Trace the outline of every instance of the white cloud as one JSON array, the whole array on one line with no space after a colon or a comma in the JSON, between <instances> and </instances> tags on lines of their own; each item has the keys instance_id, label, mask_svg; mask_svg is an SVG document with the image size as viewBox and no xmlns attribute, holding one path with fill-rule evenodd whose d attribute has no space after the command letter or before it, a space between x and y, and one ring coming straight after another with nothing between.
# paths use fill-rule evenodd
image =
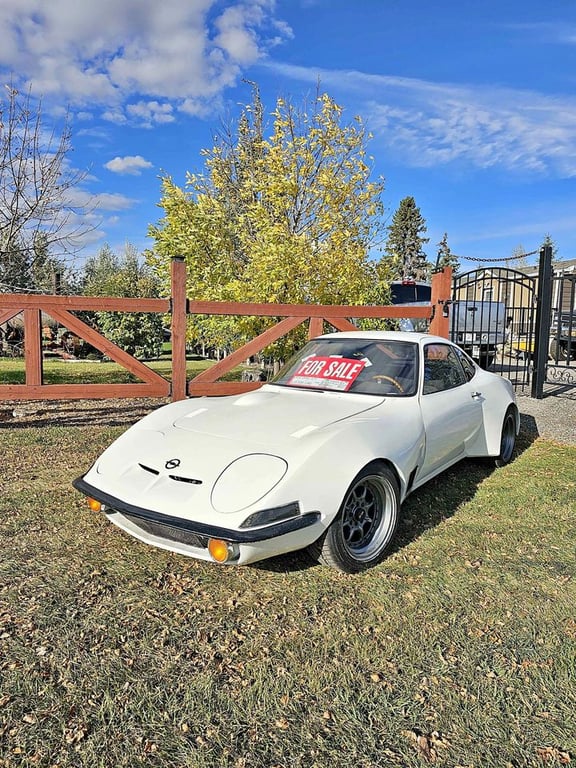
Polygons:
<instances>
[{"instance_id":1,"label":"white cloud","mask_svg":"<svg viewBox=\"0 0 576 768\"><path fill-rule=\"evenodd\" d=\"M201 100L189 99L184 99L179 105L179 112L181 112L196 117L204 117L208 116L210 110L207 104ZM211 103L212 108L216 111L219 111L221 104L220 98L214 98Z\"/></svg>"},{"instance_id":2,"label":"white cloud","mask_svg":"<svg viewBox=\"0 0 576 768\"><path fill-rule=\"evenodd\" d=\"M348 98L352 95L366 123L375 135L375 140L388 152L413 167L433 167L457 163L461 166L480 168L498 167L512 171L552 175L566 178L576 176L576 99L573 95L549 96L533 91L507 88L491 85L460 85L350 71L336 71L304 68L291 65L266 63L287 77L315 83L320 79L321 87L328 88L332 93L346 92Z\"/></svg>"},{"instance_id":3,"label":"white cloud","mask_svg":"<svg viewBox=\"0 0 576 768\"><path fill-rule=\"evenodd\" d=\"M160 103L157 101L144 102L142 101L137 103L128 105L126 109L127 113L132 117L136 117L145 127L152 127L153 124L169 123L174 121L173 108L171 104L167 103Z\"/></svg>"},{"instance_id":4,"label":"white cloud","mask_svg":"<svg viewBox=\"0 0 576 768\"><path fill-rule=\"evenodd\" d=\"M503 25L506 27L536 41L542 41L546 43L572 45L576 44L576 25L564 22L550 22L525 23L520 22Z\"/></svg>"},{"instance_id":5,"label":"white cloud","mask_svg":"<svg viewBox=\"0 0 576 768\"><path fill-rule=\"evenodd\" d=\"M122 108L114 108L112 109L107 109L101 114L102 119L117 125L125 125L128 121L124 112Z\"/></svg>"},{"instance_id":6,"label":"white cloud","mask_svg":"<svg viewBox=\"0 0 576 768\"><path fill-rule=\"evenodd\" d=\"M83 128L76 131L76 136L87 136L99 141L100 142L106 142L110 139L108 132L98 127L89 127L87 128Z\"/></svg>"},{"instance_id":7,"label":"white cloud","mask_svg":"<svg viewBox=\"0 0 576 768\"><path fill-rule=\"evenodd\" d=\"M249 65L258 59L259 55L258 48L258 43L253 29L246 26L245 9L240 6L226 8L216 20L215 25L219 32L215 40L219 48L226 52L231 59L241 64ZM256 23L261 21L260 9L255 6L252 20Z\"/></svg>"},{"instance_id":8,"label":"white cloud","mask_svg":"<svg viewBox=\"0 0 576 768\"><path fill-rule=\"evenodd\" d=\"M146 160L141 155L134 156L116 157L105 164L104 167L114 173L134 175L141 175L142 170L154 167L152 163Z\"/></svg>"},{"instance_id":9,"label":"white cloud","mask_svg":"<svg viewBox=\"0 0 576 768\"><path fill-rule=\"evenodd\" d=\"M131 209L136 205L138 201L119 193L105 193L95 194L79 187L77 187L68 192L69 204L77 209L81 209L85 216L87 212L93 215L97 215L101 211L123 211Z\"/></svg>"},{"instance_id":10,"label":"white cloud","mask_svg":"<svg viewBox=\"0 0 576 768\"><path fill-rule=\"evenodd\" d=\"M0 4L0 73L18 72L19 85L32 85L36 93L80 109L102 107L108 120L117 123L142 119L145 124L162 123L172 119L166 103L173 102L172 108L198 112L235 81L243 69L263 57L271 47L292 34L287 23L275 17L275 0L161 0L100 0L96 3L73 0L3 0ZM140 107L147 104L150 108L140 113ZM135 98L139 101L125 109Z\"/></svg>"},{"instance_id":11,"label":"white cloud","mask_svg":"<svg viewBox=\"0 0 576 768\"><path fill-rule=\"evenodd\" d=\"M127 210L133 207L137 201L118 193L102 193L91 196L96 210L110 210L114 211Z\"/></svg>"}]
</instances>

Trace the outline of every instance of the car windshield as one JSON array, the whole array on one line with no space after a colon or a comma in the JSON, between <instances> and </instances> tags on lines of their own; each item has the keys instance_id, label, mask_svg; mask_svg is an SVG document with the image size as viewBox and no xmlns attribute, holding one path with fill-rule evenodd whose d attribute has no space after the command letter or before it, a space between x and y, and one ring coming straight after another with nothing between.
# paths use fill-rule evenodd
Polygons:
<instances>
[{"instance_id":1,"label":"car windshield","mask_svg":"<svg viewBox=\"0 0 576 768\"><path fill-rule=\"evenodd\" d=\"M417 345L411 342L360 338L339 338L334 340L324 338L311 341L290 360L271 383L283 386L316 390L405 397L414 395L416 391L418 364Z\"/></svg>"}]
</instances>

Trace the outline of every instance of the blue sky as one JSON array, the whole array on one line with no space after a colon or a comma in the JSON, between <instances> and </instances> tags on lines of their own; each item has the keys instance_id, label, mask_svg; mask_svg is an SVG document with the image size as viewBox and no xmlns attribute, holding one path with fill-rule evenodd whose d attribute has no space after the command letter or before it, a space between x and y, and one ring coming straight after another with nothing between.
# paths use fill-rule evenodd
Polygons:
<instances>
[{"instance_id":1,"label":"blue sky","mask_svg":"<svg viewBox=\"0 0 576 768\"><path fill-rule=\"evenodd\" d=\"M345 117L360 115L373 136L368 149L374 158L374 174L385 177L384 205L390 217L403 197L413 195L428 225L428 255L432 259L444 231L453 251L463 258L462 265L473 269L479 259L506 259L520 248L533 252L549 232L558 247L558 259L576 258L576 2L563 0L263 0L0 0L0 68L3 78L42 97L45 115L57 119L67 107L72 117L73 166L88 173L76 198L96 207L89 217L93 228L82 253L94 254L104 242L121 251L127 241L141 249L148 247L147 226L161 218L159 177L165 172L183 186L186 172L202 170L201 148L212 146L214 133L251 98L243 78L258 82L266 109L271 111L278 96L288 97L297 105L315 92L316 82L345 108Z\"/></svg>"}]
</instances>

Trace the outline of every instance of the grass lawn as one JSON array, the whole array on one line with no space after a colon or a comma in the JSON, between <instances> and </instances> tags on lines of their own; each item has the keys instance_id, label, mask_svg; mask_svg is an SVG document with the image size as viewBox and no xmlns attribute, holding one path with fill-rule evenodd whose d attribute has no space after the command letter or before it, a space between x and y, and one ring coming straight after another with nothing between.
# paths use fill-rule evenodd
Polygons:
<instances>
[{"instance_id":1,"label":"grass lawn","mask_svg":"<svg viewBox=\"0 0 576 768\"><path fill-rule=\"evenodd\" d=\"M165 768L403 768L431 765L453 768L514 768L565 765L576 762L576 448L525 439L514 463L497 471L466 461L410 498L404 507L404 521L396 551L376 569L351 577L311 564L304 555L292 555L247 568L222 568L156 550L126 536L100 516L89 513L70 483L122 429L106 427L21 427L0 424L0 767L108 768L146 766Z\"/></svg>"},{"instance_id":2,"label":"grass lawn","mask_svg":"<svg viewBox=\"0 0 576 768\"><path fill-rule=\"evenodd\" d=\"M103 362L91 360L65 360L58 358L44 358L43 363L43 384L114 383L130 383L140 381L120 365L111 361ZM24 358L16 358L0 357L0 384L25 384L25 367ZM153 361L143 361L147 366L167 379L171 379L171 360L169 355ZM214 361L201 359L194 359L187 362L187 372L189 380L214 363Z\"/></svg>"}]
</instances>

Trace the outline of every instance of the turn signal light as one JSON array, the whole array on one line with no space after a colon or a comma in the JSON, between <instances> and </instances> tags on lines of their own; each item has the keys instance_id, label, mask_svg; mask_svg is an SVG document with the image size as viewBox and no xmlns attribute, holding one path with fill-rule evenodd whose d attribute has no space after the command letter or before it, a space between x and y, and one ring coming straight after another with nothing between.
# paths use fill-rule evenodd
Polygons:
<instances>
[{"instance_id":1,"label":"turn signal light","mask_svg":"<svg viewBox=\"0 0 576 768\"><path fill-rule=\"evenodd\" d=\"M213 560L219 563L225 563L233 556L233 549L229 542L218 539L209 539L208 544L208 550Z\"/></svg>"},{"instance_id":2,"label":"turn signal light","mask_svg":"<svg viewBox=\"0 0 576 768\"><path fill-rule=\"evenodd\" d=\"M87 500L88 505L91 511L98 512L102 511L103 506L102 503L92 498L88 497Z\"/></svg>"}]
</instances>

